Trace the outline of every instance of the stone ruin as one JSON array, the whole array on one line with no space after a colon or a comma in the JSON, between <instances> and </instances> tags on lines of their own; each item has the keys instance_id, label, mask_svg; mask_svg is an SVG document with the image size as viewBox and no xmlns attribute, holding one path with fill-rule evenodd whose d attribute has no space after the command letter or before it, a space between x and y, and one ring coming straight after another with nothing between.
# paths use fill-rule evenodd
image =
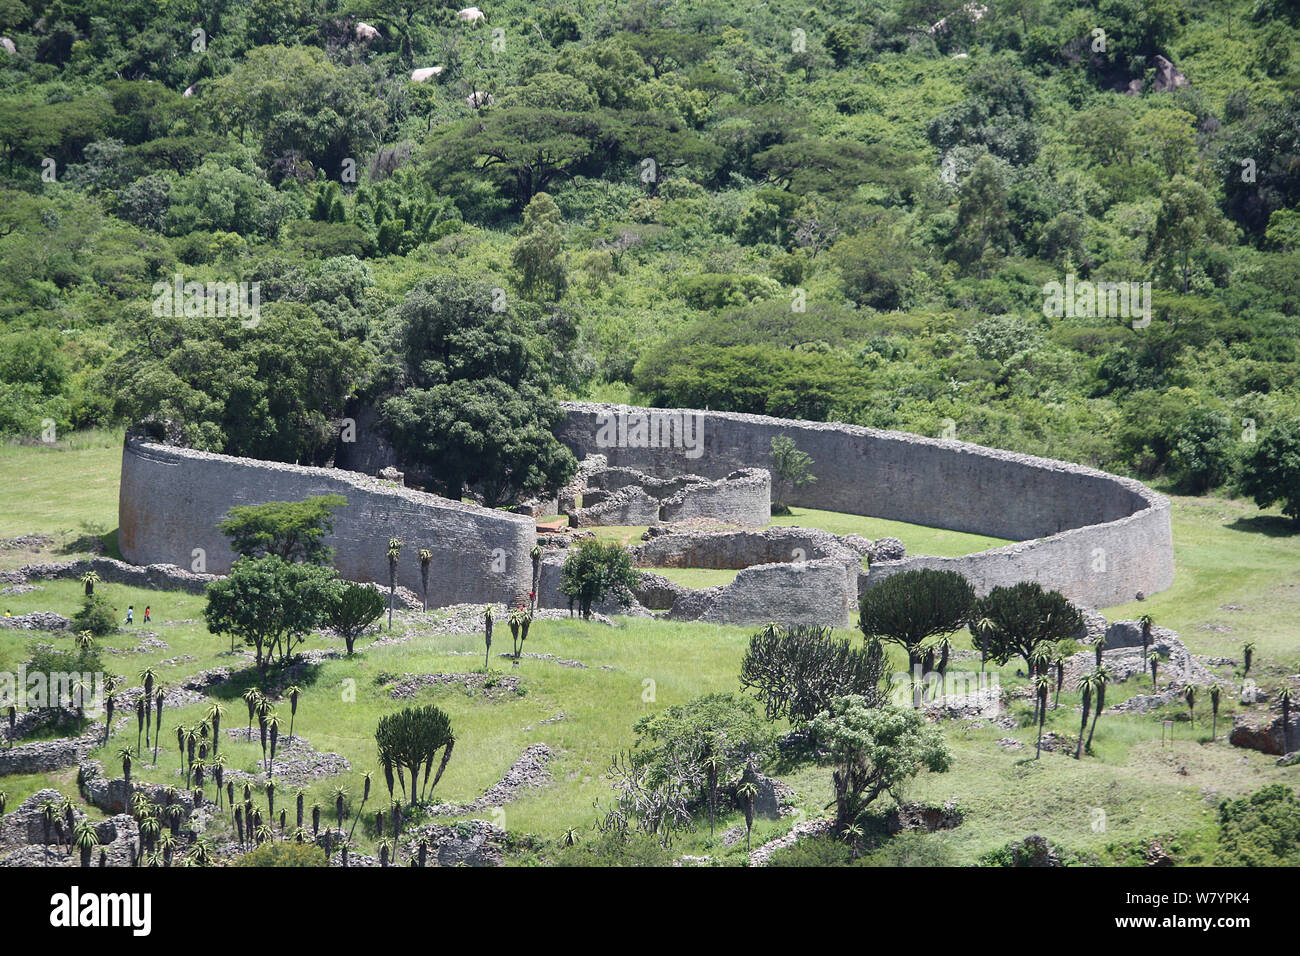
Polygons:
<instances>
[{"instance_id":1,"label":"stone ruin","mask_svg":"<svg viewBox=\"0 0 1300 956\"><path fill-rule=\"evenodd\" d=\"M771 475L763 468L741 468L715 480L689 473L660 479L632 468L608 466L605 456L595 455L582 460L577 478L557 496L557 513L567 514L570 526L576 528L599 526L651 526L699 518L707 518L748 526L765 527L771 520Z\"/></svg>"}]
</instances>

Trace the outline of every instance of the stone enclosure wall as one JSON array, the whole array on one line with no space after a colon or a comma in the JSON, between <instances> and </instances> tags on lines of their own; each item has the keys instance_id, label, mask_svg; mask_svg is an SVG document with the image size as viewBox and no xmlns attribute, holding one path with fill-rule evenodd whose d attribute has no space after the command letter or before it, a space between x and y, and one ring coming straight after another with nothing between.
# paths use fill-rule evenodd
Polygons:
<instances>
[{"instance_id":1,"label":"stone enclosure wall","mask_svg":"<svg viewBox=\"0 0 1300 956\"><path fill-rule=\"evenodd\" d=\"M334 549L334 565L345 579L388 584L387 541L396 536L406 544L398 567L397 583L420 594L421 582L418 549L427 548L434 553L429 576L429 604L521 602L532 586L529 551L537 539L533 520L435 496L353 472L244 459L127 439L123 452L119 506L119 545L125 559L135 565L164 564L193 567L195 549L201 549L207 573L227 573L235 557L217 526L232 506L296 500L331 493L342 494L349 503L335 512L334 531L325 542Z\"/></svg>"},{"instance_id":2,"label":"stone enclosure wall","mask_svg":"<svg viewBox=\"0 0 1300 956\"><path fill-rule=\"evenodd\" d=\"M784 434L813 459L814 483L778 494L790 505L858 514L1010 539L1018 543L959 558L916 556L874 564L858 584L867 588L890 574L916 567L949 568L963 572L982 594L999 585L1032 579L1088 607L1108 607L1169 588L1174 573L1168 501L1138 482L1077 465L963 443L833 423L819 423L722 412L648 409L586 403L565 403L566 420L558 435L578 456L605 455L609 464L665 478L687 473L717 478L742 468L771 468L771 439Z\"/></svg>"}]
</instances>

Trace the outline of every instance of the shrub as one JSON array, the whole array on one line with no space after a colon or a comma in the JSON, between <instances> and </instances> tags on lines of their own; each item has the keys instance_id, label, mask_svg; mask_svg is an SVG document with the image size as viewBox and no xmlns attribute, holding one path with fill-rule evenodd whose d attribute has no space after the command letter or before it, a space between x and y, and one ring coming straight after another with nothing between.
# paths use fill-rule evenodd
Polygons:
<instances>
[{"instance_id":1,"label":"shrub","mask_svg":"<svg viewBox=\"0 0 1300 956\"><path fill-rule=\"evenodd\" d=\"M560 592L570 598L570 607L575 601L583 618L590 618L592 604L610 595L624 605L630 602L632 588L637 584L638 576L632 567L630 554L616 542L604 543L587 538L567 558L561 570Z\"/></svg>"},{"instance_id":2,"label":"shrub","mask_svg":"<svg viewBox=\"0 0 1300 956\"><path fill-rule=\"evenodd\" d=\"M1288 785L1277 783L1265 787L1247 797L1225 801L1219 807L1219 847L1215 865L1240 866L1300 866L1300 802Z\"/></svg>"},{"instance_id":3,"label":"shrub","mask_svg":"<svg viewBox=\"0 0 1300 956\"><path fill-rule=\"evenodd\" d=\"M294 842L285 842L269 841L250 852L239 857L233 865L239 867L324 867L329 864L323 849L312 844L301 844Z\"/></svg>"},{"instance_id":4,"label":"shrub","mask_svg":"<svg viewBox=\"0 0 1300 956\"><path fill-rule=\"evenodd\" d=\"M785 717L800 723L808 721L827 708L834 698L851 694L860 696L876 705L883 702L884 694L879 685L888 665L880 645L874 642L863 648L854 648L849 640L834 638L832 628L797 625L789 627L769 627L753 635L741 665L740 682L742 687L752 690L764 707L769 721Z\"/></svg>"},{"instance_id":5,"label":"shrub","mask_svg":"<svg viewBox=\"0 0 1300 956\"><path fill-rule=\"evenodd\" d=\"M88 631L99 638L114 632L117 628L117 615L108 600L100 595L88 595L83 598L82 608L75 614L73 619L75 628L80 631Z\"/></svg>"}]
</instances>

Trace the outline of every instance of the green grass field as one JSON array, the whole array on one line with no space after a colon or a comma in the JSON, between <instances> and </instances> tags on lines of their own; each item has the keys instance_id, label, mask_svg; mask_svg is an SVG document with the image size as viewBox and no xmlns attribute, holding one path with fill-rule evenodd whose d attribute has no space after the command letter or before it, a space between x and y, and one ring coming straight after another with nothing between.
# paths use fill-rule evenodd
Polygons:
<instances>
[{"instance_id":1,"label":"green grass field","mask_svg":"<svg viewBox=\"0 0 1300 956\"><path fill-rule=\"evenodd\" d=\"M1225 740L1235 702L1225 695L1217 742L1209 743L1208 707L1192 729L1183 708L1142 716L1102 714L1092 757L1079 762L1055 752L1036 760L1027 699L1013 705L1023 718L1015 730L950 721L943 726L956 759L950 773L918 777L905 796L938 804L953 798L966 814L962 827L925 838L954 863L972 863L983 853L1034 832L1103 862L1128 860L1128 845L1154 836L1175 837L1188 864L1210 859L1216 803L1278 779L1294 783L1296 770L1277 768L1272 757L1231 747ZM521 680L520 693L485 696L456 686L420 691L413 702L436 702L450 714L457 733L456 751L436 795L441 802L469 802L495 783L526 746L542 741L556 751L552 785L507 805L495 822L543 841L525 860L545 859L567 827L586 832L611 794L603 776L614 753L632 743L634 722L659 708L711 691L733 691L748 634L744 628L620 618L617 627L579 621L539 621L533 628L526 650L582 662L584 669L526 657L519 666L495 656L492 668ZM1177 572L1175 588L1144 603L1107 610L1111 619L1150 612L1200 654L1237 656L1242 640L1257 641L1260 678L1295 672L1300 655L1300 538L1243 502L1211 499L1173 499ZM472 671L483 666L481 635L434 635L431 615L398 613L397 632L411 639L399 645L360 649L359 655L306 668L299 682L305 689L293 728L319 750L342 754L352 770L307 787L307 803L320 802L328 819L335 786L348 788L349 814L359 809L364 771L377 772L367 812L386 802L372 735L379 716L408 704L388 696L392 674ZM84 527L110 537L115 524L118 454L111 435L61 448L27 447L0 450L1 538L42 531L75 541ZM105 667L134 685L142 668L152 664L170 686L205 668L234 665L237 676L212 692L227 707L223 728L246 726L246 711L239 695L256 677L242 650L232 657L228 641L208 634L201 620L203 597L102 584L97 588L118 607L152 605L155 634L169 646L139 653L140 623L105 640ZM968 536L825 513L811 516L830 530L897 535L916 553L948 543L953 554L972 546ZM134 777L180 785L174 728L201 720L202 705L165 711L158 764L136 760ZM47 609L72 616L82 591L74 581L47 581L42 590L3 596L13 614ZM743 821L733 813L711 838L706 825L676 842L673 850L743 864L745 843L724 847L721 832ZM830 797L829 770L807 765L781 776L796 789L801 813L819 816ZM0 778L11 807L45 785L76 795L75 772ZM33 635L0 631L0 670L14 670L25 658ZM254 727L253 742L222 740L232 768L255 772L262 751ZM1077 733L1078 697L1065 693L1047 726L1063 735ZM121 773L116 751L137 741L133 717L98 754L112 773ZM789 818L756 824L755 844L790 827ZM1002 687L1023 686L1014 661L997 671ZM1142 683L1113 687L1110 704L1143 690ZM1173 744L1161 745L1161 719L1175 719ZM61 559L67 542L24 558ZM358 850L373 852L374 837L358 827ZM276 805L290 806L293 791L283 788ZM998 743L1011 737L1025 749L1009 750ZM306 649L339 646L318 637ZM15 564L15 552L0 551L6 567ZM978 663L962 658L955 667L973 669ZM289 704L279 703L285 733Z\"/></svg>"}]
</instances>

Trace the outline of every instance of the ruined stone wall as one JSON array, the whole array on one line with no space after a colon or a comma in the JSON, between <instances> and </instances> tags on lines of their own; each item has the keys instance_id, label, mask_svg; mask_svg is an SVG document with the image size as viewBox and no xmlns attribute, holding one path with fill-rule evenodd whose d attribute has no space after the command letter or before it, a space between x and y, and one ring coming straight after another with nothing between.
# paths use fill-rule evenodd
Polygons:
<instances>
[{"instance_id":1,"label":"ruined stone wall","mask_svg":"<svg viewBox=\"0 0 1300 956\"><path fill-rule=\"evenodd\" d=\"M194 549L203 549L207 573L227 573L235 557L216 526L232 506L304 499L309 496L336 493L345 496L349 504L335 512L334 530L325 543L334 549L334 566L348 579L388 584L387 541L396 536L405 543L398 569L397 583L420 594L421 584L418 550L426 547L434 553L429 578L429 601L434 606L468 602L517 602L527 597L531 582L530 550L536 539L532 519L437 497L353 472L236 458L128 439L124 446L119 503L119 546L125 559L135 565L164 564L192 567Z\"/></svg>"},{"instance_id":2,"label":"ruined stone wall","mask_svg":"<svg viewBox=\"0 0 1300 956\"><path fill-rule=\"evenodd\" d=\"M565 403L566 420L558 435L577 455L603 454L611 467L626 467L663 477L689 472L715 478L744 467L770 468L771 438L785 434L812 458L817 481L784 495L790 505L845 512L1010 539L1021 543L961 558L914 557L874 568L861 587L910 567L949 567L968 575L983 592L996 584L1034 579L1087 606L1106 607L1169 588L1174 571L1168 500L1137 482L1077 465L968 444L832 423L817 423L711 411L642 409L585 403Z\"/></svg>"},{"instance_id":3,"label":"ruined stone wall","mask_svg":"<svg viewBox=\"0 0 1300 956\"><path fill-rule=\"evenodd\" d=\"M701 518L711 518L723 522L760 527L767 525L771 518L771 477L765 469L741 469L716 479L687 474L664 478L655 477L629 468L603 468L597 463L583 476L581 494L584 507L569 509L570 524L575 527L622 525L650 525ZM602 461L599 457L585 461Z\"/></svg>"}]
</instances>

